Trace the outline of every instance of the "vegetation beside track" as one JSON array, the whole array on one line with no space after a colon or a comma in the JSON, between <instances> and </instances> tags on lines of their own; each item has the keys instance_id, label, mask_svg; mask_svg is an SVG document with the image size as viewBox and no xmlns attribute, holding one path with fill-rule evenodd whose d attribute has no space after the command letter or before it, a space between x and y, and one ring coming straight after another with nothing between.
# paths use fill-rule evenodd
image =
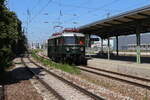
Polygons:
<instances>
[{"instance_id":1,"label":"vegetation beside track","mask_svg":"<svg viewBox=\"0 0 150 100\"><path fill-rule=\"evenodd\" d=\"M35 54L41 50L34 50L33 52L32 50L31 56L38 61L46 66L51 67L62 70L63 71L73 74L80 74L80 68L79 70L76 66L65 64L57 63L53 61L43 58Z\"/></svg>"},{"instance_id":2,"label":"vegetation beside track","mask_svg":"<svg viewBox=\"0 0 150 100\"><path fill-rule=\"evenodd\" d=\"M0 73L4 71L4 69L12 65L12 62L13 58L25 52L26 48L26 38L24 34L24 31L22 29L22 24L20 20L18 18L15 12L9 10L11 9L7 8L8 4L7 6L7 0L0 0Z\"/></svg>"}]
</instances>

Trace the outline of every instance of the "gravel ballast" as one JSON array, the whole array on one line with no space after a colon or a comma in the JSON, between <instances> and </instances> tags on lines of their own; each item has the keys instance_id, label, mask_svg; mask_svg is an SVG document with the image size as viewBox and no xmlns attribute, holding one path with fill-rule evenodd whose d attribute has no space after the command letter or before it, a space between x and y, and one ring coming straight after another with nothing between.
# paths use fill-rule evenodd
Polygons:
<instances>
[{"instance_id":1,"label":"gravel ballast","mask_svg":"<svg viewBox=\"0 0 150 100\"><path fill-rule=\"evenodd\" d=\"M126 96L132 98L134 100L145 100L145 98L147 98L146 100L149 100L150 98L150 91L147 89L132 85L122 82L107 78L102 76L94 75L90 73L86 72L82 72L82 73L79 77L83 78L84 79L88 80L88 81L93 83L104 88L108 88L107 89L116 93L121 94L124 96Z\"/></svg>"},{"instance_id":2,"label":"gravel ballast","mask_svg":"<svg viewBox=\"0 0 150 100\"><path fill-rule=\"evenodd\" d=\"M7 99L5 100L43 100L43 98L32 85L30 81L31 79L32 81L33 76L28 72L26 70L24 66L22 65L21 64L20 58L16 58L14 61L14 63L16 63L14 68L9 71L8 74L5 84L6 84L5 87L6 85L6 89L5 91L7 94L5 98Z\"/></svg>"},{"instance_id":3,"label":"gravel ballast","mask_svg":"<svg viewBox=\"0 0 150 100\"><path fill-rule=\"evenodd\" d=\"M43 99L44 100L60 100L58 98L53 95L53 93L44 87L43 84L41 84L36 78L31 80L32 85L36 88L37 92L42 95Z\"/></svg>"},{"instance_id":4,"label":"gravel ballast","mask_svg":"<svg viewBox=\"0 0 150 100\"><path fill-rule=\"evenodd\" d=\"M106 99L115 100L129 99L130 100L149 100L150 98L150 90L126 83L122 82L112 79L101 76L95 75L87 72L81 71L83 72L79 75L71 75L69 74L55 69L54 73L57 73L61 76L75 83L84 87L88 90L90 91L90 90L94 92L92 93L96 93L101 96L106 97ZM96 59L95 61L94 59L89 62L88 63L94 67L98 68L99 67L103 68L104 70L106 65L106 70L110 70L115 71L114 68L116 66L121 65L121 63L118 63L114 61L110 61L110 62L108 60L103 62ZM128 67L122 68L120 66L118 70L117 68L117 72L121 72L121 74L123 70L124 72L123 73L131 75L143 76L144 78L144 74L141 74L138 70L136 74L135 72L136 70L131 70L131 71L126 69L125 72L124 69ZM122 65L125 66L127 66L134 69L137 68L137 70L141 69L148 69L148 67L146 65L144 68L140 68L139 65L136 67L135 67L137 64L132 65L128 64L127 65L125 61ZM132 74L129 72L133 72ZM145 73L145 75L147 74L149 73ZM150 83L146 83L144 84L148 84ZM107 63L108 61L109 63ZM112 66L112 70L111 68ZM135 74L133 74L134 72ZM136 81L135 79L134 81ZM131 66L128 66L129 65ZM99 88L101 89L98 89Z\"/></svg>"},{"instance_id":5,"label":"gravel ballast","mask_svg":"<svg viewBox=\"0 0 150 100\"><path fill-rule=\"evenodd\" d=\"M38 70L39 68L33 64L32 63L28 63L27 66L29 66L32 70L33 68L33 72L35 69L38 73L38 76L48 84L54 89L62 96L67 100L93 100L92 98L77 90L69 85L68 85L65 83L61 81L53 76L49 74L43 70ZM29 60L25 59L23 59L27 62L29 62Z\"/></svg>"},{"instance_id":6,"label":"gravel ballast","mask_svg":"<svg viewBox=\"0 0 150 100\"><path fill-rule=\"evenodd\" d=\"M110 90L103 87L99 86L87 81L86 80L81 78L77 75L72 75L70 74L57 69L54 69L46 67L45 68L50 70L52 72L70 81L79 86L80 86L85 89L95 94L100 96L101 97L105 98L107 100L107 99L110 100L121 100L123 99L128 100L132 100L130 97L124 96L119 93L114 93L116 92L110 91ZM41 65L40 63L37 64Z\"/></svg>"}]
</instances>

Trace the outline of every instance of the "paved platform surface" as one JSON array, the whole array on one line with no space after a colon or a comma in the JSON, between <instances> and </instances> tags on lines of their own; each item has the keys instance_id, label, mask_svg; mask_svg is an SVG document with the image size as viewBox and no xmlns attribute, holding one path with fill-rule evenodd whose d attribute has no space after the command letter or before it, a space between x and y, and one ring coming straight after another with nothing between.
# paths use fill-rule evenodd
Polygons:
<instances>
[{"instance_id":1,"label":"paved platform surface","mask_svg":"<svg viewBox=\"0 0 150 100\"><path fill-rule=\"evenodd\" d=\"M102 69L109 70L122 73L132 75L143 77L148 78L150 79L150 64L142 63L144 64L138 64L134 62L127 61L111 60L104 59L98 58L93 58L89 60L88 61L88 65L92 67L100 68Z\"/></svg>"}]
</instances>

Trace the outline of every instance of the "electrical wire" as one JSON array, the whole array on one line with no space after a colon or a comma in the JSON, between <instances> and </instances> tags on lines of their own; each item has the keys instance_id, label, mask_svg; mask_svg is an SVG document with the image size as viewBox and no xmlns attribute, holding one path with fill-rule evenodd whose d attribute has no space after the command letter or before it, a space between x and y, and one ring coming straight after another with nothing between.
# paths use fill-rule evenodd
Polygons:
<instances>
[{"instance_id":1,"label":"electrical wire","mask_svg":"<svg viewBox=\"0 0 150 100\"><path fill-rule=\"evenodd\" d=\"M35 11L33 10L36 9L36 8L39 4L41 0L38 0L36 4L31 8L31 11Z\"/></svg>"},{"instance_id":2,"label":"electrical wire","mask_svg":"<svg viewBox=\"0 0 150 100\"><path fill-rule=\"evenodd\" d=\"M108 3L105 4L91 11L88 11L88 13L92 13L97 11L100 10L101 10L109 6L110 6L115 3L121 1L119 0L113 0L112 2Z\"/></svg>"},{"instance_id":3,"label":"electrical wire","mask_svg":"<svg viewBox=\"0 0 150 100\"><path fill-rule=\"evenodd\" d=\"M86 9L93 9L93 10L97 8L84 7L82 6L69 4L61 3L62 6L67 7L76 8L81 9L79 8ZM51 2L58 5L60 5L60 2L55 1Z\"/></svg>"},{"instance_id":4,"label":"electrical wire","mask_svg":"<svg viewBox=\"0 0 150 100\"><path fill-rule=\"evenodd\" d=\"M113 0L112 2L108 3L105 4L97 8L85 7L84 8L81 4L81 6L77 5L74 5L62 3L55 1L51 2L56 4L59 5L60 5L64 7L69 7L76 8L81 9L79 8L85 9L89 9L91 11L88 11L88 14L89 16L89 13L92 13L97 11L101 9L103 9L109 6L110 6L115 3L121 0ZM83 14L86 15L87 15L87 14ZM88 2L87 1L87 3L88 3ZM85 5L86 5L86 4L85 3Z\"/></svg>"},{"instance_id":5,"label":"electrical wire","mask_svg":"<svg viewBox=\"0 0 150 100\"><path fill-rule=\"evenodd\" d=\"M43 6L40 10L30 21L30 23L38 17L48 6L52 1L53 0L49 0L45 5L46 6Z\"/></svg>"}]
</instances>

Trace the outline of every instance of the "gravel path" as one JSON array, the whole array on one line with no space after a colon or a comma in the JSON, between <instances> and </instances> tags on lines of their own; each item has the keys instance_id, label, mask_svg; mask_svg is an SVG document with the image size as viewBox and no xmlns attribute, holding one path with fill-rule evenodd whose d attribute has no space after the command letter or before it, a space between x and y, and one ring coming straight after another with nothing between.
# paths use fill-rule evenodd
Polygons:
<instances>
[{"instance_id":1,"label":"gravel path","mask_svg":"<svg viewBox=\"0 0 150 100\"><path fill-rule=\"evenodd\" d=\"M7 95L6 100L43 100L42 95L41 97L39 93L37 93L37 91L32 85L30 81L31 79L32 81L33 76L28 72L26 70L21 64L20 58L16 58L14 62L16 63L14 68L8 72L8 76L5 82L6 90Z\"/></svg>"},{"instance_id":2,"label":"gravel path","mask_svg":"<svg viewBox=\"0 0 150 100\"><path fill-rule=\"evenodd\" d=\"M51 75L50 76L47 72L40 70L36 70L38 69L34 64L30 63L26 64L31 67L29 68L32 68L32 70L37 72L39 77L41 78L46 82L52 87L61 95L67 100L93 100L93 99L77 90L63 82L57 79ZM23 59L27 62L29 62L29 60L25 59Z\"/></svg>"}]
</instances>

